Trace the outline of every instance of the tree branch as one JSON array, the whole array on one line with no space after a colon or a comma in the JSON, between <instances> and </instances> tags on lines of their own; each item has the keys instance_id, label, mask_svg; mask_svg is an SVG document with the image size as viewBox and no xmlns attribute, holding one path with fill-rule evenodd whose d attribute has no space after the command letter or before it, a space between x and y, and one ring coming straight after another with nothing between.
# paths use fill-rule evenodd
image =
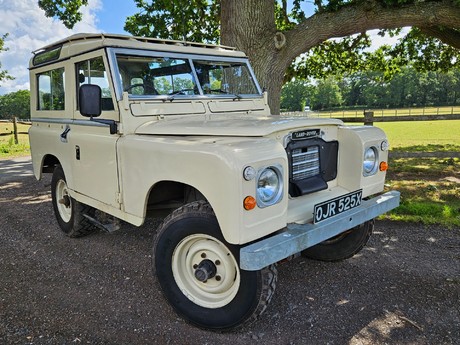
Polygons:
<instances>
[{"instance_id":1,"label":"tree branch","mask_svg":"<svg viewBox=\"0 0 460 345\"><path fill-rule=\"evenodd\" d=\"M428 36L436 37L444 43L453 47L460 50L460 32L459 30L435 26L437 27L419 27L420 31L424 34Z\"/></svg>"},{"instance_id":2,"label":"tree branch","mask_svg":"<svg viewBox=\"0 0 460 345\"><path fill-rule=\"evenodd\" d=\"M322 4L322 0L314 0L314 4L317 6L318 12L323 12L324 9Z\"/></svg>"},{"instance_id":3,"label":"tree branch","mask_svg":"<svg viewBox=\"0 0 460 345\"><path fill-rule=\"evenodd\" d=\"M447 28L460 29L460 7L451 0L445 0L434 2L420 2L399 7L385 7L379 2L371 0L345 6L335 12L324 12L316 13L285 33L287 41L284 51L285 57L292 60L299 55L307 51L311 48L329 39L343 37L375 29L390 29L408 26L413 26L427 28L442 26Z\"/></svg>"},{"instance_id":4,"label":"tree branch","mask_svg":"<svg viewBox=\"0 0 460 345\"><path fill-rule=\"evenodd\" d=\"M288 24L290 23L289 17L287 13L287 0L282 0L282 14L284 19L287 25Z\"/></svg>"}]
</instances>

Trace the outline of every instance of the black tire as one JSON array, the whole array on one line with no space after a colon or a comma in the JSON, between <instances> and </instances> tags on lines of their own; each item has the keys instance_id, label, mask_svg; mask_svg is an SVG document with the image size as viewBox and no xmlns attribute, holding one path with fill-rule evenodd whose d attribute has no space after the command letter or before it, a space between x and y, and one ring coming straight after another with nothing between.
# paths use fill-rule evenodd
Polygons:
<instances>
[{"instance_id":1,"label":"black tire","mask_svg":"<svg viewBox=\"0 0 460 345\"><path fill-rule=\"evenodd\" d=\"M277 279L277 271L274 264L259 271L244 271L239 268L239 247L227 244L222 235L216 218L209 204L203 201L197 201L186 205L176 210L167 217L158 229L153 248L153 271L164 295L176 312L189 322L205 329L222 330L229 330L253 322L265 311L275 291ZM196 272L204 262L210 262L216 276L208 277L206 281L200 281L196 276ZM190 298L185 295L184 290Z\"/></svg>"},{"instance_id":2,"label":"black tire","mask_svg":"<svg viewBox=\"0 0 460 345\"><path fill-rule=\"evenodd\" d=\"M326 241L320 243L312 247L302 251L302 256L312 259L317 260L331 262L345 260L357 254L367 243L373 231L374 225L374 220L371 220L353 228Z\"/></svg>"},{"instance_id":3,"label":"black tire","mask_svg":"<svg viewBox=\"0 0 460 345\"><path fill-rule=\"evenodd\" d=\"M68 189L65 176L62 167L59 165L56 166L52 177L51 186L52 202L55 215L61 230L68 236L73 238L85 236L95 231L96 227L83 215L85 214L94 217L94 208L81 203L70 197L68 193Z\"/></svg>"}]
</instances>

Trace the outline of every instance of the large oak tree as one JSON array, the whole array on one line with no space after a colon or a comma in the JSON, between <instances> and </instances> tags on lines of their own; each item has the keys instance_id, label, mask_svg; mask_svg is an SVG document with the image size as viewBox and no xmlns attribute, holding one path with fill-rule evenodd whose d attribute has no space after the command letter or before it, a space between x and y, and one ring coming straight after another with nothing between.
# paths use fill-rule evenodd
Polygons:
<instances>
[{"instance_id":1,"label":"large oak tree","mask_svg":"<svg viewBox=\"0 0 460 345\"><path fill-rule=\"evenodd\" d=\"M374 29L388 30L410 26L426 37L435 37L451 47L460 49L460 0L314 0L315 13L307 17L301 8L302 0L236 0L178 0L174 1L160 0L155 1L135 0L136 5L142 10L137 14L127 19L125 29L135 35L152 36L167 38L212 41L217 36L220 22L220 44L234 46L246 52L250 59L260 83L269 93L272 113L279 113L281 88L286 74L294 60L302 54L333 38L347 37L357 34L363 38L366 31ZM78 5L86 0L41 0L40 5L47 11L47 15L62 17L70 23L68 13L63 10L71 7L74 14L76 6L65 5L71 3ZM356 42L352 40L351 49ZM53 7L57 2L60 6Z\"/></svg>"}]
</instances>

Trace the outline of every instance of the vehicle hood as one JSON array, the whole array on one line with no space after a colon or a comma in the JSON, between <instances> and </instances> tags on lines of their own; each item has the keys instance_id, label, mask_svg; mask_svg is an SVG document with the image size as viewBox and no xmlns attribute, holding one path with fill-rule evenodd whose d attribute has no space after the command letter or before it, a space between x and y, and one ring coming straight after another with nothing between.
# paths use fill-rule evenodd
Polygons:
<instances>
[{"instance_id":1,"label":"vehicle hood","mask_svg":"<svg viewBox=\"0 0 460 345\"><path fill-rule=\"evenodd\" d=\"M138 127L135 131L136 134L169 135L189 135L212 136L229 136L260 137L269 135L276 132L293 130L300 128L317 127L327 125L340 125L344 122L334 119L326 119L302 117L289 117L273 115L271 116L258 116L243 114L214 114L210 115L194 115L171 119L166 118L161 120L150 121Z\"/></svg>"}]
</instances>

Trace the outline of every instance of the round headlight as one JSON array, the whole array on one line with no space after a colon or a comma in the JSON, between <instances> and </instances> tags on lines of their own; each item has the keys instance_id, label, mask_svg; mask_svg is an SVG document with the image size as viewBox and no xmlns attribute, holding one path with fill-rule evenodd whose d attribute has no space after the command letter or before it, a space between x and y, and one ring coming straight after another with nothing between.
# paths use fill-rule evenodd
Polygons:
<instances>
[{"instance_id":1,"label":"round headlight","mask_svg":"<svg viewBox=\"0 0 460 345\"><path fill-rule=\"evenodd\" d=\"M364 176L367 176L375 174L377 170L378 157L378 153L376 148L374 147L370 147L365 150L364 156L363 167L363 172Z\"/></svg>"},{"instance_id":2,"label":"round headlight","mask_svg":"<svg viewBox=\"0 0 460 345\"><path fill-rule=\"evenodd\" d=\"M257 197L258 205L261 207L272 205L277 202L280 198L282 189L281 175L279 171L273 167L266 168L259 174L257 182Z\"/></svg>"}]
</instances>

